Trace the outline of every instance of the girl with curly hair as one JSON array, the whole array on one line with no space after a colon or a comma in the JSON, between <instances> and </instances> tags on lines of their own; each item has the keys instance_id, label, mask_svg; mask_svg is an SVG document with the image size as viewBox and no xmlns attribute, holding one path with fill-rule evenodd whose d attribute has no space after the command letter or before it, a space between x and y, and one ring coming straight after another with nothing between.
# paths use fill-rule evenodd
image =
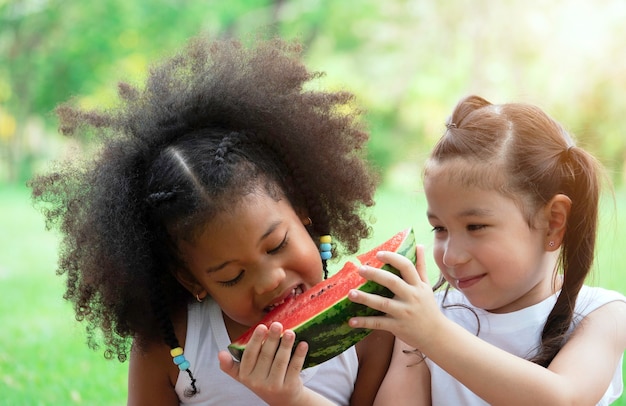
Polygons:
<instances>
[{"instance_id":1,"label":"girl with curly hair","mask_svg":"<svg viewBox=\"0 0 626 406\"><path fill-rule=\"evenodd\" d=\"M58 273L68 276L65 298L73 302L77 319L86 323L91 346L102 336L106 345L105 356L125 361L130 347L128 403L134 405L213 404L307 404L311 402L370 405L388 365L394 338L388 333L374 333L342 354L318 366L301 371L307 344L301 343L289 359L295 335L278 325L259 326L240 365L224 351L229 343L258 322L273 307L324 280L329 250L317 248L320 237L333 236L332 253L356 253L360 240L369 236L370 229L360 215L370 205L378 178L363 156L367 137L350 93L308 90L304 88L321 74L309 72L300 59L300 46L278 40L262 41L247 47L236 41L210 41L197 37L182 52L153 67L142 89L122 82L119 86L120 103L112 109L91 112L65 104L57 108L62 133L70 134L91 129L99 142L93 154L64 162L30 181L35 201L41 205L50 227L57 226L63 235Z\"/></svg>"},{"instance_id":2,"label":"girl with curly hair","mask_svg":"<svg viewBox=\"0 0 626 406\"><path fill-rule=\"evenodd\" d=\"M434 258L442 275L434 293L427 282L423 258L417 268L393 253L379 253L380 259L400 269L404 279L367 267L361 275L389 287L397 295L393 299L352 291L352 300L388 312L384 318L352 318L351 326L378 328L395 333L397 340L389 370L379 392L377 403L441 405L608 405L622 394L622 359L626 344L626 297L619 292L584 285L594 258L600 195L601 166L592 155L575 144L573 137L538 107L521 103L493 104L475 95L459 101L445 132L433 150L424 170L424 189L428 205L427 216L434 230Z\"/></svg>"}]
</instances>

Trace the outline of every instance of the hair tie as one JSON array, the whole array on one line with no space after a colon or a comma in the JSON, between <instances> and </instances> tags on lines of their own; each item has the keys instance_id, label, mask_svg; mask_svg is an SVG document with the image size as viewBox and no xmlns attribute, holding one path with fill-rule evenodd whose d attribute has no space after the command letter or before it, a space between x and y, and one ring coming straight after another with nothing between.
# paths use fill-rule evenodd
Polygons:
<instances>
[{"instance_id":1,"label":"hair tie","mask_svg":"<svg viewBox=\"0 0 626 406\"><path fill-rule=\"evenodd\" d=\"M564 159L565 161L569 161L571 157L571 150L576 146L574 145L569 145L568 147L563 150L561 154L563 160Z\"/></svg>"},{"instance_id":2,"label":"hair tie","mask_svg":"<svg viewBox=\"0 0 626 406\"><path fill-rule=\"evenodd\" d=\"M163 191L150 193L144 200L148 204L153 207L157 207L160 204L166 201L171 200L175 197L179 190L174 189L170 191Z\"/></svg>"},{"instance_id":3,"label":"hair tie","mask_svg":"<svg viewBox=\"0 0 626 406\"><path fill-rule=\"evenodd\" d=\"M185 358L182 347L177 347L170 350L170 354L172 357L174 364L178 366L179 370L184 371L189 370L190 366L190 365L189 361Z\"/></svg>"},{"instance_id":4,"label":"hair tie","mask_svg":"<svg viewBox=\"0 0 626 406\"><path fill-rule=\"evenodd\" d=\"M226 156L231 153L234 147L237 143L237 137L240 135L236 132L230 132L222 138L214 153L214 160L218 165L223 164L226 160Z\"/></svg>"},{"instance_id":5,"label":"hair tie","mask_svg":"<svg viewBox=\"0 0 626 406\"><path fill-rule=\"evenodd\" d=\"M322 261L323 269L324 280L328 279L328 273L327 262L332 256L332 237L329 235L320 236L320 253Z\"/></svg>"},{"instance_id":6,"label":"hair tie","mask_svg":"<svg viewBox=\"0 0 626 406\"><path fill-rule=\"evenodd\" d=\"M332 239L330 235L324 235L320 237L320 253L322 260L327 260L331 258L332 257L332 253L331 251L332 247L331 245Z\"/></svg>"},{"instance_id":7,"label":"hair tie","mask_svg":"<svg viewBox=\"0 0 626 406\"><path fill-rule=\"evenodd\" d=\"M452 122L448 122L447 124L446 122L446 126L448 130L452 129L453 128L457 128L457 127L456 123Z\"/></svg>"}]
</instances>

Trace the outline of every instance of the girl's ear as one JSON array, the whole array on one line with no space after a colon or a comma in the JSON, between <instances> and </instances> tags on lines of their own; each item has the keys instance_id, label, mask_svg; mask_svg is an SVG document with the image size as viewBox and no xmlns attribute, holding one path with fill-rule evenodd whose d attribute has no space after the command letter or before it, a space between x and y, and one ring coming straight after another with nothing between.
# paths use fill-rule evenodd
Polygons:
<instances>
[{"instance_id":1,"label":"girl's ear","mask_svg":"<svg viewBox=\"0 0 626 406\"><path fill-rule=\"evenodd\" d=\"M567 220L570 213L572 203L570 198L563 194L557 194L545 205L545 212L548 223L548 228L545 242L545 246L548 251L555 251L561 246L566 228Z\"/></svg>"},{"instance_id":2,"label":"girl's ear","mask_svg":"<svg viewBox=\"0 0 626 406\"><path fill-rule=\"evenodd\" d=\"M199 301L205 298L208 294L206 291L196 280L189 272L183 269L178 269L172 273L179 283L195 297Z\"/></svg>"},{"instance_id":3,"label":"girl's ear","mask_svg":"<svg viewBox=\"0 0 626 406\"><path fill-rule=\"evenodd\" d=\"M304 226L309 226L313 224L311 219L309 216L307 211L303 209L295 209L296 213L301 220L301 221Z\"/></svg>"}]
</instances>

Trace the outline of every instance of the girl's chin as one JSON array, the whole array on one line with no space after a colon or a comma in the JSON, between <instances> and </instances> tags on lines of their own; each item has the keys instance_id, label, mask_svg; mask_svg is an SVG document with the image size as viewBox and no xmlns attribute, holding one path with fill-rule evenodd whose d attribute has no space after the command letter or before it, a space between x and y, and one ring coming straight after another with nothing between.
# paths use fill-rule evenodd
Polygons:
<instances>
[{"instance_id":1,"label":"girl's chin","mask_svg":"<svg viewBox=\"0 0 626 406\"><path fill-rule=\"evenodd\" d=\"M253 321L247 320L238 321L228 316L227 314L223 313L225 326L232 341L237 338L246 332L249 328L258 324L263 317L263 315L260 315L257 321Z\"/></svg>"}]
</instances>

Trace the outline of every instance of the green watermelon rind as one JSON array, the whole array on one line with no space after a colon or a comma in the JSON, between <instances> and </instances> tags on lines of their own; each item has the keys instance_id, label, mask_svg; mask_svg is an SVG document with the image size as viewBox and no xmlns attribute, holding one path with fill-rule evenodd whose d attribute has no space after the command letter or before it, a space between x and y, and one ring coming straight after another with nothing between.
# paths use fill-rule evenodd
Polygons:
<instances>
[{"instance_id":1,"label":"green watermelon rind","mask_svg":"<svg viewBox=\"0 0 626 406\"><path fill-rule=\"evenodd\" d=\"M294 347L301 341L307 342L309 346L303 369L317 365L330 359L340 354L370 334L372 330L351 328L348 324L349 319L353 317L372 316L381 315L381 312L351 301L345 297L307 321L292 329L296 335ZM415 239L413 230L409 229L405 238L395 252L407 257L412 263L416 263ZM373 281L368 281L356 288L362 291L386 297L390 297L394 294L387 288ZM234 343L228 346L230 352L236 359L240 359L245 347ZM399 271L386 263L382 268L399 276Z\"/></svg>"}]
</instances>

